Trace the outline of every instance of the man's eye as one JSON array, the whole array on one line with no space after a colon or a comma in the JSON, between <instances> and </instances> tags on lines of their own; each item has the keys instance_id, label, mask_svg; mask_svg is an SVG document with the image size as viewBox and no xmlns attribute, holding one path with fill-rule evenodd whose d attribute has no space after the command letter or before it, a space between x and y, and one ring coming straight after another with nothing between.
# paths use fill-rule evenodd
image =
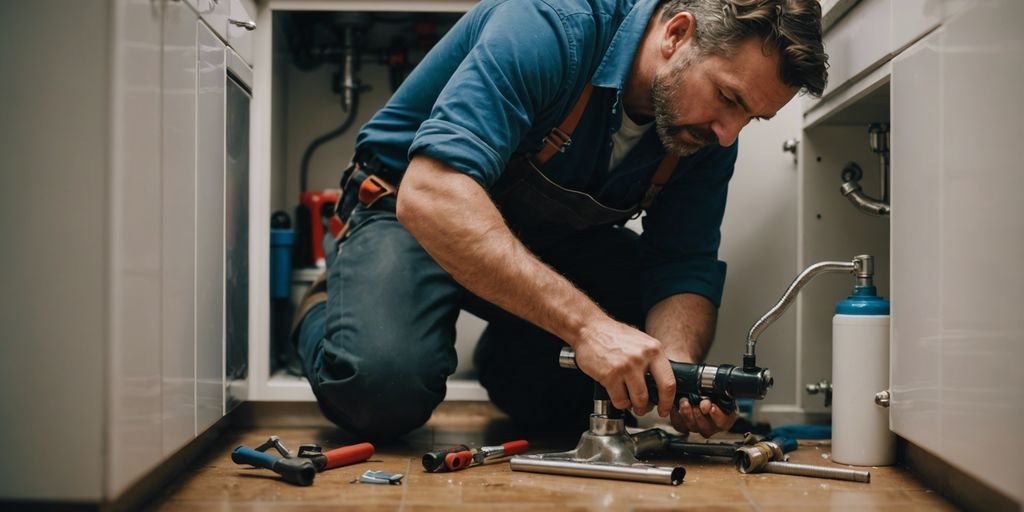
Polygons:
<instances>
[{"instance_id":1,"label":"man's eye","mask_svg":"<svg viewBox=\"0 0 1024 512\"><path fill-rule=\"evenodd\" d=\"M732 100L724 95L721 91L718 91L718 95L720 100L721 101L728 106L733 106L737 104Z\"/></svg>"}]
</instances>

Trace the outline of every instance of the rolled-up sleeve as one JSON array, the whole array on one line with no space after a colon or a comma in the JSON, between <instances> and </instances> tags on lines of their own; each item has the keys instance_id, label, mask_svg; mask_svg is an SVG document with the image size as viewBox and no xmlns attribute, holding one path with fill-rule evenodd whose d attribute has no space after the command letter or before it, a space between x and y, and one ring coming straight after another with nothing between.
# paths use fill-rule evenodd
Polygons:
<instances>
[{"instance_id":1,"label":"rolled-up sleeve","mask_svg":"<svg viewBox=\"0 0 1024 512\"><path fill-rule=\"evenodd\" d=\"M569 77L575 76L577 59L573 40L567 37L563 17L545 2L534 1L505 1L478 13L473 36L466 40L465 57L440 93L428 119L421 124L409 149L409 158L417 154L433 157L466 174L488 189L498 178L505 165L533 123L539 110L547 108L558 98L567 94Z\"/></svg>"},{"instance_id":2,"label":"rolled-up sleeve","mask_svg":"<svg viewBox=\"0 0 1024 512\"><path fill-rule=\"evenodd\" d=\"M726 263L718 259L721 223L724 215L728 185L735 164L738 143L728 148L708 148L706 157L697 159L691 166L684 159L676 172L681 174L668 183L644 218L640 260L643 285L643 305L646 311L662 300L679 293L692 293L704 296L718 308L721 302L726 272Z\"/></svg>"}]
</instances>

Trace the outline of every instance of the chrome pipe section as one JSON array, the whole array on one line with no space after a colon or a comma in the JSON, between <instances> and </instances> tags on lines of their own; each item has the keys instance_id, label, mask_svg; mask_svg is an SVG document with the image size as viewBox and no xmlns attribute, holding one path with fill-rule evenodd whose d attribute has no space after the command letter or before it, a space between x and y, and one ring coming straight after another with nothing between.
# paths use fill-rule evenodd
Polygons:
<instances>
[{"instance_id":1,"label":"chrome pipe section","mask_svg":"<svg viewBox=\"0 0 1024 512\"><path fill-rule=\"evenodd\" d=\"M885 216L891 214L890 187L890 168L889 125L873 122L868 128L869 144L872 151L879 157L880 173L880 185L881 199L876 199L866 194L862 189L859 182L863 174L862 168L853 161L842 170L843 183L841 187L841 194L846 197L858 208L867 213L878 216Z\"/></svg>"},{"instance_id":2,"label":"chrome pipe section","mask_svg":"<svg viewBox=\"0 0 1024 512\"><path fill-rule=\"evenodd\" d=\"M510 459L510 466L513 471L518 471L572 476L620 480L672 485L678 485L682 483L686 470L682 467L661 467L641 464L633 465L623 465L592 462L579 462L564 460L543 459L530 456L515 456Z\"/></svg>"},{"instance_id":3,"label":"chrome pipe section","mask_svg":"<svg viewBox=\"0 0 1024 512\"><path fill-rule=\"evenodd\" d=\"M770 473L783 474L798 476L802 476L859 482L864 483L870 483L870 472L861 470L857 470L842 468L838 468L783 462L769 462L764 465L762 471Z\"/></svg>"},{"instance_id":4,"label":"chrome pipe section","mask_svg":"<svg viewBox=\"0 0 1024 512\"><path fill-rule=\"evenodd\" d=\"M880 201L871 197L864 193L858 181L846 181L841 186L841 191L842 195L848 198L855 206L869 214L880 216L885 216L891 214L891 206L886 202Z\"/></svg>"},{"instance_id":5,"label":"chrome pipe section","mask_svg":"<svg viewBox=\"0 0 1024 512\"><path fill-rule=\"evenodd\" d=\"M743 359L743 368L752 368L756 366L755 346L760 335L784 313L792 303L801 289L819 274L836 272L857 273L858 285L863 282L870 283L873 276L873 257L869 255L859 255L849 262L827 261L818 263L810 266L797 276L776 304L764 315L754 323L747 336L745 352Z\"/></svg>"},{"instance_id":6,"label":"chrome pipe section","mask_svg":"<svg viewBox=\"0 0 1024 512\"><path fill-rule=\"evenodd\" d=\"M889 190L890 178L890 130L888 124L876 123L869 124L869 146L873 152L879 155L881 175L880 189L881 193L881 202L888 206L890 203L890 194Z\"/></svg>"}]
</instances>

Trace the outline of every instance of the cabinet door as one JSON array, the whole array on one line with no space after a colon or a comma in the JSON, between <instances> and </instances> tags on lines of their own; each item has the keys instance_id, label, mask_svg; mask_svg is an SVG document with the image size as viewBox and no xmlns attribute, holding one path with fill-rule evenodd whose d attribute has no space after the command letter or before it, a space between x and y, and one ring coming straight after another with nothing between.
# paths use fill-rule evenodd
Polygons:
<instances>
[{"instance_id":1,"label":"cabinet door","mask_svg":"<svg viewBox=\"0 0 1024 512\"><path fill-rule=\"evenodd\" d=\"M229 13L229 0L187 0L192 7L197 12L204 22L208 24L222 40L227 40L227 21Z\"/></svg>"},{"instance_id":2,"label":"cabinet door","mask_svg":"<svg viewBox=\"0 0 1024 512\"><path fill-rule=\"evenodd\" d=\"M249 322L249 278L250 274L249 255L249 114L251 98L248 91L232 76L226 80L226 141L225 266L226 272L225 323L225 410L230 411L244 400L247 394ZM229 58L239 59L229 49Z\"/></svg>"},{"instance_id":3,"label":"cabinet door","mask_svg":"<svg viewBox=\"0 0 1024 512\"><path fill-rule=\"evenodd\" d=\"M134 0L113 3L113 44L112 125L113 135L110 178L110 257L111 303L109 363L109 418L108 447L110 457L107 482L107 497L117 496L133 481L155 465L162 456L161 355L161 290L162 286L161 217L162 180L161 175L161 24L159 4Z\"/></svg>"},{"instance_id":4,"label":"cabinet door","mask_svg":"<svg viewBox=\"0 0 1024 512\"><path fill-rule=\"evenodd\" d=\"M252 66L254 57L254 40L255 22L257 15L256 6L254 0L227 0L229 4L229 16L227 29L228 43L246 63Z\"/></svg>"},{"instance_id":5,"label":"cabinet door","mask_svg":"<svg viewBox=\"0 0 1024 512\"><path fill-rule=\"evenodd\" d=\"M166 4L163 25L163 191L161 204L163 240L163 300L162 307L163 455L170 455L196 435L196 349L195 345L196 279L196 167L197 15L179 1Z\"/></svg>"},{"instance_id":6,"label":"cabinet door","mask_svg":"<svg viewBox=\"0 0 1024 512\"><path fill-rule=\"evenodd\" d=\"M1018 426L1024 421L1024 404L1020 401L1024 380L1018 362L1024 358L1024 318L1020 313L1024 291L1024 205L1018 195L1024 188L1024 173L1020 172L1018 123L1024 112L1019 90L1024 62L1024 35L1017 26L1024 17L1024 3L1014 0L991 0L962 12L895 61L893 68L893 259L892 430L1018 500L1024 500L1024 471L1013 456L992 456L1022 452Z\"/></svg>"},{"instance_id":7,"label":"cabinet door","mask_svg":"<svg viewBox=\"0 0 1024 512\"><path fill-rule=\"evenodd\" d=\"M226 62L224 45L204 24L198 23L198 111L196 134L197 161L196 206L197 243L196 248L196 369L197 433L201 433L223 415L224 405L223 387L224 333L224 259L225 95Z\"/></svg>"}]
</instances>

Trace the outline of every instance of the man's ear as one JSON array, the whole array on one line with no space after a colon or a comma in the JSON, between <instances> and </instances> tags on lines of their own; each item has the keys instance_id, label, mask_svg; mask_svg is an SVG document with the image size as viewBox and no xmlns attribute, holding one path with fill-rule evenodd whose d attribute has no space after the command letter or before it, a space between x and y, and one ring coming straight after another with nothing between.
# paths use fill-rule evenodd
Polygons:
<instances>
[{"instance_id":1,"label":"man's ear","mask_svg":"<svg viewBox=\"0 0 1024 512\"><path fill-rule=\"evenodd\" d=\"M662 32L661 50L663 57L667 59L677 52L681 48L694 41L696 33L696 23L692 14L688 12L681 12L676 14L665 22Z\"/></svg>"}]
</instances>

